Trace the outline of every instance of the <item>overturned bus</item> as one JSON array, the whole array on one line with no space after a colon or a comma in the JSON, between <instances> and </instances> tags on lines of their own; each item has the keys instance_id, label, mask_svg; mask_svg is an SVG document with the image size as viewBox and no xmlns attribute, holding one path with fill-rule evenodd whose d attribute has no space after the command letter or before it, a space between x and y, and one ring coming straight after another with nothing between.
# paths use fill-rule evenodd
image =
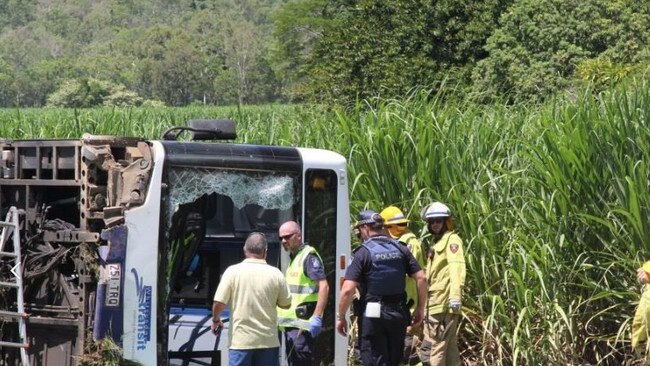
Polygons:
<instances>
[{"instance_id":1,"label":"overturned bus","mask_svg":"<svg viewBox=\"0 0 650 366\"><path fill-rule=\"evenodd\" d=\"M222 316L226 328L218 337L210 332L212 298L224 269L243 260L243 243L250 231L264 232L269 242L268 262L284 271L290 259L279 243L278 228L285 221L294 220L301 223L304 241L317 248L324 262L331 291L317 348L318 364L347 365L347 339L335 334L335 316L339 287L350 252L348 187L345 158L334 152L317 149L255 145L202 141L233 139L235 134L233 121L194 120L187 126L168 130L161 140L149 141L141 138L87 135L77 140L0 140L0 230L0 365L75 365L94 364L107 354L105 349L117 349L121 358L145 365L227 365L228 310ZM191 137L185 141L175 139L187 131Z\"/></svg>"}]
</instances>

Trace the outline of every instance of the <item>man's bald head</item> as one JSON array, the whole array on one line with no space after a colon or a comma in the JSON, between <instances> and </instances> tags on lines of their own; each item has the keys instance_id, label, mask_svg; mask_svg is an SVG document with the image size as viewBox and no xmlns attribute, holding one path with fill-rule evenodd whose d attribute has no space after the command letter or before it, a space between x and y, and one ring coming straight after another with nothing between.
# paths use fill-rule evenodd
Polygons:
<instances>
[{"instance_id":1,"label":"man's bald head","mask_svg":"<svg viewBox=\"0 0 650 366\"><path fill-rule=\"evenodd\" d=\"M244 251L248 257L250 253L250 255L257 258L265 258L268 246L267 240L264 234L259 232L251 232L248 236L245 242L244 247Z\"/></svg>"}]
</instances>

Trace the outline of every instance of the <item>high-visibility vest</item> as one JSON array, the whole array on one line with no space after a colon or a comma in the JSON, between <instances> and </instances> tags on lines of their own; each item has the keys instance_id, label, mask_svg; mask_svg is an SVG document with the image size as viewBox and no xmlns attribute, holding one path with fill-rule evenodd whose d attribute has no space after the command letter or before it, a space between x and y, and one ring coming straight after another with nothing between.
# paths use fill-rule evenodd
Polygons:
<instances>
[{"instance_id":1,"label":"high-visibility vest","mask_svg":"<svg viewBox=\"0 0 650 366\"><path fill-rule=\"evenodd\" d=\"M286 272L286 279L292 299L291 307L287 309L278 308L278 324L280 328L291 327L307 330L309 330L310 324L309 320L299 319L296 315L296 309L300 304L307 303L317 302L318 298L319 285L317 281L310 279L304 272L305 261L311 253L321 258L315 249L309 245L305 244L299 251L291 261Z\"/></svg>"}]
</instances>

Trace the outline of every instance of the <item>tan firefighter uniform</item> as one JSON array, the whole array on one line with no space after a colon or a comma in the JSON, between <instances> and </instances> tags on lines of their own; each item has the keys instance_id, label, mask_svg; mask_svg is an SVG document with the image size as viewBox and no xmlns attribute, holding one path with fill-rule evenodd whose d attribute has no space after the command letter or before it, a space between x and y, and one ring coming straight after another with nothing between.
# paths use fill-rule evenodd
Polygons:
<instances>
[{"instance_id":1,"label":"tan firefighter uniform","mask_svg":"<svg viewBox=\"0 0 650 366\"><path fill-rule=\"evenodd\" d=\"M465 282L466 270L462 239L454 231L448 231L429 249L426 273L429 286L427 310L425 323L424 336L425 349L422 358L426 359L426 348L429 348L429 360L431 365L460 365L460 356L457 343L457 333L460 320L460 309L454 310L448 305L451 299L462 300L462 290Z\"/></svg>"}]
</instances>

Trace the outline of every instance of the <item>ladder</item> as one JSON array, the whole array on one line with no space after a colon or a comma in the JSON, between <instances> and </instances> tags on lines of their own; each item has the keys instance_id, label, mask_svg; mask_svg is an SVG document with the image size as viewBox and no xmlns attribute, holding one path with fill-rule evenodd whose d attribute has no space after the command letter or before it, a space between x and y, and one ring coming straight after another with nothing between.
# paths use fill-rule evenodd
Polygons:
<instances>
[{"instance_id":1,"label":"ladder","mask_svg":"<svg viewBox=\"0 0 650 366\"><path fill-rule=\"evenodd\" d=\"M11 207L4 222L0 221L0 263L7 262L11 265L13 263L11 271L12 276L5 283L5 279L0 279L0 287L15 288L17 308L18 311L0 310L0 318L18 319L18 327L20 342L10 342L0 341L0 346L7 347L20 348L21 362L22 366L29 366L29 360L27 350L29 346L26 330L26 324L28 316L25 312L24 307L23 290L22 269L20 245L20 219L19 215L25 212L14 207ZM13 251L5 251L5 244L13 238Z\"/></svg>"}]
</instances>

